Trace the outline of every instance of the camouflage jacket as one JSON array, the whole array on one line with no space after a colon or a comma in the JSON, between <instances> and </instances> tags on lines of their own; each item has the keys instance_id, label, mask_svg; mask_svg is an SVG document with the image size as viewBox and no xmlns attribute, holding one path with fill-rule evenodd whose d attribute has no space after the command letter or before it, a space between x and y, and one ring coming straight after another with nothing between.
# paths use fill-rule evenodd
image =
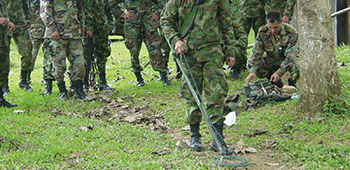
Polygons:
<instances>
[{"instance_id":1,"label":"camouflage jacket","mask_svg":"<svg viewBox=\"0 0 350 170\"><path fill-rule=\"evenodd\" d=\"M109 0L84 0L84 5L83 3L84 10L86 17L86 28L84 29L91 31L95 31L92 29L98 27L103 29L110 30L112 29L112 25L110 17L111 17L111 12Z\"/></svg>"},{"instance_id":2,"label":"camouflage jacket","mask_svg":"<svg viewBox=\"0 0 350 170\"><path fill-rule=\"evenodd\" d=\"M263 17L265 16L265 12L264 8L265 6L266 0L239 0L239 5L240 9L239 10L242 17L247 18L256 18Z\"/></svg>"},{"instance_id":3,"label":"camouflage jacket","mask_svg":"<svg viewBox=\"0 0 350 170\"><path fill-rule=\"evenodd\" d=\"M11 20L16 26L16 30L22 29L27 29L28 22L29 20L29 16L28 1L22 0L8 0L8 9L9 17Z\"/></svg>"},{"instance_id":4,"label":"camouflage jacket","mask_svg":"<svg viewBox=\"0 0 350 170\"><path fill-rule=\"evenodd\" d=\"M56 31L58 31L62 39L81 39L82 28L85 28L85 14L83 10L83 4L84 0L41 0L40 5L40 16L46 27L45 38L51 38L51 34Z\"/></svg>"},{"instance_id":5,"label":"camouflage jacket","mask_svg":"<svg viewBox=\"0 0 350 170\"><path fill-rule=\"evenodd\" d=\"M236 48L237 55L246 55L245 51L248 44L248 41L247 34L242 26L239 22L234 21L233 24L233 31L235 39Z\"/></svg>"},{"instance_id":6,"label":"camouflage jacket","mask_svg":"<svg viewBox=\"0 0 350 170\"><path fill-rule=\"evenodd\" d=\"M44 37L45 30L45 26L43 22L40 17L40 0L33 0L29 1L30 19L31 27L29 28L31 37L37 39L43 39Z\"/></svg>"},{"instance_id":7,"label":"camouflage jacket","mask_svg":"<svg viewBox=\"0 0 350 170\"><path fill-rule=\"evenodd\" d=\"M136 15L137 14L141 12L150 12L159 16L163 8L163 0L124 0L124 6L126 9L127 10L131 10L136 11Z\"/></svg>"},{"instance_id":8,"label":"camouflage jacket","mask_svg":"<svg viewBox=\"0 0 350 170\"><path fill-rule=\"evenodd\" d=\"M124 0L109 0L109 7L111 11L109 12L117 19L122 16L124 12L122 6L121 8L121 3L122 5Z\"/></svg>"},{"instance_id":9,"label":"camouflage jacket","mask_svg":"<svg viewBox=\"0 0 350 170\"><path fill-rule=\"evenodd\" d=\"M7 0L0 0L0 17L5 18L9 19L8 18L7 4ZM5 26L0 25L0 45L2 45L2 41L3 41L8 38L6 35L9 31L8 27L3 27Z\"/></svg>"},{"instance_id":10,"label":"camouflage jacket","mask_svg":"<svg viewBox=\"0 0 350 170\"><path fill-rule=\"evenodd\" d=\"M298 48L297 43L298 36L296 30L292 26L288 24L282 23L281 30L277 35L273 35L269 30L267 25L260 27L258 34L256 38L255 42L250 59L248 62L248 67L251 73L256 73L259 65L265 62L264 57L268 58L268 62L278 62L282 61L279 69L275 72L281 77L286 71L288 67L294 64L297 57ZM264 56L264 52L266 52L266 56Z\"/></svg>"},{"instance_id":11,"label":"camouflage jacket","mask_svg":"<svg viewBox=\"0 0 350 170\"><path fill-rule=\"evenodd\" d=\"M195 19L193 27L190 31L187 36L182 39L187 45L189 49L196 50L216 45L224 44L224 52L227 57L234 57L235 55L234 45L235 45L234 37L232 29L232 20L231 9L230 5L227 0L207 0L199 5L196 18ZM170 0L167 4L161 18L161 26L164 34L167 40L174 46L177 41L181 39L179 31L185 20L187 16L191 11L191 8L195 5L195 0Z\"/></svg>"},{"instance_id":12,"label":"camouflage jacket","mask_svg":"<svg viewBox=\"0 0 350 170\"><path fill-rule=\"evenodd\" d=\"M294 6L296 2L296 0L267 0L265 8L266 14L271 11L276 11L280 12L283 16L288 16L290 19L293 16Z\"/></svg>"}]
</instances>

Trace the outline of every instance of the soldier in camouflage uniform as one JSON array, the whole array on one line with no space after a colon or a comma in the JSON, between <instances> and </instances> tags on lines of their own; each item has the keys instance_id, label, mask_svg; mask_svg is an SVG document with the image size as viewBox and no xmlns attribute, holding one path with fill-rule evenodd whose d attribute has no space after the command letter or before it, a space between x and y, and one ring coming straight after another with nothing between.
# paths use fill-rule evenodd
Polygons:
<instances>
[{"instance_id":1,"label":"soldier in camouflage uniform","mask_svg":"<svg viewBox=\"0 0 350 170\"><path fill-rule=\"evenodd\" d=\"M108 0L86 0L84 4L85 13L90 15L90 17L86 17L87 23L92 23L92 26L87 26L86 31L92 31L92 39L93 49L91 49L97 61L96 62L98 68L100 81L99 86L99 90L112 90L112 88L107 85L106 76L106 65L107 59L111 53L111 49L109 43L108 36L113 27L109 21L109 17L107 17L111 15L111 12ZM88 90L89 84L89 75L90 69L87 64L90 57L88 54L89 49L88 44L88 39L84 39L83 43L84 45L84 54L86 65L86 72L84 80L84 90Z\"/></svg>"},{"instance_id":2,"label":"soldier in camouflage uniform","mask_svg":"<svg viewBox=\"0 0 350 170\"><path fill-rule=\"evenodd\" d=\"M166 58L163 58L160 47L161 45L161 37L158 32L159 18L160 12L163 7L161 1L157 0L124 0L124 7L126 8L126 12L124 16L125 20L124 28L125 38L125 45L129 50L131 55L132 71L134 72L137 79L137 86L144 86L144 81L141 75L142 68L139 61L139 54L141 47L142 41L144 41L146 45L150 58L153 69L160 72L160 79L164 85L170 85L167 75L167 66Z\"/></svg>"},{"instance_id":3,"label":"soldier in camouflage uniform","mask_svg":"<svg viewBox=\"0 0 350 170\"><path fill-rule=\"evenodd\" d=\"M259 29L258 35L256 39L250 60L248 62L248 66L250 73L246 79L246 84L248 84L250 80L256 80L256 76L263 78L267 78L280 88L284 85L280 79L286 71L290 72L291 76L288 80L289 85L295 86L297 80L299 76L298 68L296 64L298 48L297 45L297 39L298 39L296 30L292 26L282 22L281 16L279 12L273 11L267 14L267 25L263 26ZM266 52L266 55L263 53Z\"/></svg>"},{"instance_id":4,"label":"soldier in camouflage uniform","mask_svg":"<svg viewBox=\"0 0 350 170\"><path fill-rule=\"evenodd\" d=\"M54 70L54 74L60 93L60 100L68 100L68 93L65 85L64 74L66 71L66 57L70 63L70 77L74 91L74 98L83 99L87 96L86 95L83 90L83 81L85 74L85 70L82 41L83 29L85 26L85 16L82 5L83 1L79 0L41 0L40 5L40 16L46 27L45 38L51 38L52 40L49 45L52 50L52 61Z\"/></svg>"},{"instance_id":5,"label":"soldier in camouflage uniform","mask_svg":"<svg viewBox=\"0 0 350 170\"><path fill-rule=\"evenodd\" d=\"M54 81L54 77L52 73L52 64L51 60L50 51L49 45L51 41L51 39L46 39L44 38L45 30L45 26L40 17L40 0L31 0L33 1L29 1L29 7L31 15L30 14L30 19L31 25L29 29L32 43L32 61L31 70L35 69L34 68L35 62L37 56L41 45L43 50L44 55L43 58L43 78L45 82L45 86L44 95L50 95L52 92L52 82Z\"/></svg>"},{"instance_id":6,"label":"soldier in camouflage uniform","mask_svg":"<svg viewBox=\"0 0 350 170\"><path fill-rule=\"evenodd\" d=\"M10 29L14 32L15 28L14 24L9 21L8 16L7 5L8 1L6 0L0 0L0 62L1 60L0 67L0 87L3 87L6 82L8 79L10 64L10 56L9 58L10 50ZM4 98L4 93L2 88L0 88L0 107L14 107L18 105L11 104L7 101Z\"/></svg>"},{"instance_id":7,"label":"soldier in camouflage uniform","mask_svg":"<svg viewBox=\"0 0 350 170\"><path fill-rule=\"evenodd\" d=\"M296 2L296 0L267 0L265 8L265 12L268 13L271 11L277 11L281 13L282 17L282 21L286 23L290 23L289 22L293 15L294 10L294 6Z\"/></svg>"},{"instance_id":8,"label":"soldier in camouflage uniform","mask_svg":"<svg viewBox=\"0 0 350 170\"><path fill-rule=\"evenodd\" d=\"M32 55L31 53L32 47L27 27L29 23L28 22L29 11L28 10L28 6L27 2L20 0L10 0L8 5L9 13L9 17L12 22L16 25L16 30L13 32L12 37L17 45L18 51L21 56L21 71L20 76L19 87L27 91L32 91L32 89L29 84L30 84L30 75L33 70L31 68L32 62L31 64ZM6 83L3 89L7 92L5 93L9 92L8 89L8 83Z\"/></svg>"},{"instance_id":9,"label":"soldier in camouflage uniform","mask_svg":"<svg viewBox=\"0 0 350 170\"><path fill-rule=\"evenodd\" d=\"M239 10L240 16L238 20L238 23L243 26L244 30L246 33L246 40L244 40L244 42L248 42L248 36L251 29L251 27L254 31L256 37L258 30L261 26L265 25L265 12L264 8L266 0L239 0ZM236 59L238 60L236 64L238 66L232 71L234 71L233 75L235 75L234 78L239 78L241 75L241 71L243 68L244 70L247 63L247 57L248 56L244 55ZM248 43L243 50L244 51L246 51Z\"/></svg>"},{"instance_id":10,"label":"soldier in camouflage uniform","mask_svg":"<svg viewBox=\"0 0 350 170\"><path fill-rule=\"evenodd\" d=\"M197 16L194 20L193 26L186 36L180 38L179 28L189 26L183 23L188 16L196 2L195 0L188 1L184 0L170 0L167 4L161 19L161 26L166 38L174 48L177 54L186 54L187 60L192 71L195 80L200 92L204 92L207 103L207 110L215 128L223 138L223 129L224 101L227 95L228 87L222 67L225 61L232 67L234 62L235 50L233 49L235 44L232 29L232 17L230 5L227 0L214 0L202 1L198 6ZM186 83L183 84L181 92L182 96L187 102L187 121L190 125L191 133L191 138L190 149L196 151L201 151L201 142L199 128L202 115ZM211 150L218 151L217 145L214 141ZM188 74L189 70L186 69L184 74ZM233 153L225 149L227 154ZM183 57L182 62L184 63Z\"/></svg>"}]
</instances>

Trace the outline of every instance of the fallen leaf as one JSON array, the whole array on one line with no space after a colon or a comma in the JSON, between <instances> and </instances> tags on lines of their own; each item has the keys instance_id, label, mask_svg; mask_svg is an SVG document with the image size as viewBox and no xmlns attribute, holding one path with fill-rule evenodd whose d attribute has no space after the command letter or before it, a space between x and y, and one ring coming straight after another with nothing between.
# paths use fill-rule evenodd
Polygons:
<instances>
[{"instance_id":1,"label":"fallen leaf","mask_svg":"<svg viewBox=\"0 0 350 170\"><path fill-rule=\"evenodd\" d=\"M86 127L79 127L78 130L81 131L88 132L90 130Z\"/></svg>"},{"instance_id":2,"label":"fallen leaf","mask_svg":"<svg viewBox=\"0 0 350 170\"><path fill-rule=\"evenodd\" d=\"M71 157L74 158L79 158L80 156L80 154L73 152L75 153L72 153Z\"/></svg>"},{"instance_id":3,"label":"fallen leaf","mask_svg":"<svg viewBox=\"0 0 350 170\"><path fill-rule=\"evenodd\" d=\"M126 117L125 116L124 120L130 123L133 123L137 120L135 115L130 115Z\"/></svg>"},{"instance_id":4,"label":"fallen leaf","mask_svg":"<svg viewBox=\"0 0 350 170\"><path fill-rule=\"evenodd\" d=\"M265 165L275 167L280 166L279 163L265 163Z\"/></svg>"},{"instance_id":5,"label":"fallen leaf","mask_svg":"<svg viewBox=\"0 0 350 170\"><path fill-rule=\"evenodd\" d=\"M346 128L346 122L342 127L339 132L339 135L343 135Z\"/></svg>"},{"instance_id":6,"label":"fallen leaf","mask_svg":"<svg viewBox=\"0 0 350 170\"><path fill-rule=\"evenodd\" d=\"M166 151L154 151L150 153L152 154L159 155L159 156L164 155L170 153Z\"/></svg>"},{"instance_id":7,"label":"fallen leaf","mask_svg":"<svg viewBox=\"0 0 350 170\"><path fill-rule=\"evenodd\" d=\"M16 114L21 113L25 113L25 111L21 110L15 110L12 112Z\"/></svg>"},{"instance_id":8,"label":"fallen leaf","mask_svg":"<svg viewBox=\"0 0 350 170\"><path fill-rule=\"evenodd\" d=\"M244 134L244 136L253 137L257 136L258 135L266 134L268 132L265 130L254 129L256 130L252 133L248 133Z\"/></svg>"},{"instance_id":9,"label":"fallen leaf","mask_svg":"<svg viewBox=\"0 0 350 170\"><path fill-rule=\"evenodd\" d=\"M326 121L326 118L316 118L312 120L319 122L320 124L322 121Z\"/></svg>"},{"instance_id":10,"label":"fallen leaf","mask_svg":"<svg viewBox=\"0 0 350 170\"><path fill-rule=\"evenodd\" d=\"M181 149L188 148L188 145L185 141L181 140L179 142L178 140L175 146L176 146L176 147Z\"/></svg>"},{"instance_id":11,"label":"fallen leaf","mask_svg":"<svg viewBox=\"0 0 350 170\"><path fill-rule=\"evenodd\" d=\"M188 125L184 127L183 126L182 131L190 131L190 126Z\"/></svg>"},{"instance_id":12,"label":"fallen leaf","mask_svg":"<svg viewBox=\"0 0 350 170\"><path fill-rule=\"evenodd\" d=\"M133 154L135 151L136 150L128 149L124 149L122 150L126 153Z\"/></svg>"},{"instance_id":13,"label":"fallen leaf","mask_svg":"<svg viewBox=\"0 0 350 170\"><path fill-rule=\"evenodd\" d=\"M248 147L244 149L244 153L257 153L257 150L255 148L251 147Z\"/></svg>"}]
</instances>

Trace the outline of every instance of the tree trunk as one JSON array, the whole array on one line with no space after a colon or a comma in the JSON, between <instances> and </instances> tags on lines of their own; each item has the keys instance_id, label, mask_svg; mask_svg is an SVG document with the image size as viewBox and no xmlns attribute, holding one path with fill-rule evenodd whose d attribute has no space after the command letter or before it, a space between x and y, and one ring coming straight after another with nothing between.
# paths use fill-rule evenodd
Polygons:
<instances>
[{"instance_id":1,"label":"tree trunk","mask_svg":"<svg viewBox=\"0 0 350 170\"><path fill-rule=\"evenodd\" d=\"M300 103L300 111L304 112L317 113L322 112L325 101L334 95L340 95L341 93L339 78L337 71L337 65L335 49L334 36L333 36L330 4L329 0L297 0L298 16L298 26L299 38L298 42L300 50L299 55L300 78L299 82L299 86L301 94Z\"/></svg>"}]
</instances>

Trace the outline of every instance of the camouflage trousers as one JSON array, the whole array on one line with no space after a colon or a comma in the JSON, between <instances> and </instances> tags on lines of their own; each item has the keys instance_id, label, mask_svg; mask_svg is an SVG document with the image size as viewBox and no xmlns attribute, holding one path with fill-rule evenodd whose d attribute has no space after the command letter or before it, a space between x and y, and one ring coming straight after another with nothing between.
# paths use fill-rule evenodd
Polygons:
<instances>
[{"instance_id":1,"label":"camouflage trousers","mask_svg":"<svg viewBox=\"0 0 350 170\"><path fill-rule=\"evenodd\" d=\"M103 28L99 29L94 28L95 31L93 32L92 41L93 46L92 48L93 54L96 60L97 67L100 73L101 72L105 72L107 60L111 53L111 49L108 38L109 32L109 30L104 30ZM86 71L89 69L87 64L90 59L90 56L87 54L89 53L88 40L86 39L83 40L84 51L84 55Z\"/></svg>"},{"instance_id":2,"label":"camouflage trousers","mask_svg":"<svg viewBox=\"0 0 350 170\"><path fill-rule=\"evenodd\" d=\"M33 47L32 51L31 70L34 70L35 63L40 47L42 47L43 53L43 66L42 64L43 70L43 79L45 80L54 79L53 73L53 69L52 65L51 56L52 50L49 45L51 41L50 39L34 39L33 37L32 42L32 47Z\"/></svg>"},{"instance_id":3,"label":"camouflage trousers","mask_svg":"<svg viewBox=\"0 0 350 170\"><path fill-rule=\"evenodd\" d=\"M143 69L140 63L139 59L139 55L142 43L143 41L147 48L149 54L150 60L152 67L155 71L166 72L167 70L166 63L167 65L166 59L163 58L160 47L161 45L161 38L157 30L158 26L156 23L151 21L151 18L148 13L144 14L139 13L137 17L130 17L125 19L124 29L125 37L125 46L129 49L131 56L131 62L132 66L131 67L133 72L141 72Z\"/></svg>"},{"instance_id":4,"label":"camouflage trousers","mask_svg":"<svg viewBox=\"0 0 350 170\"><path fill-rule=\"evenodd\" d=\"M161 41L161 50L164 60L166 63L167 64L168 64L170 56L170 52L171 50L167 42L167 41L162 33L162 32L161 28L159 31L159 35L160 35L162 40ZM174 61L175 63L175 59L174 57Z\"/></svg>"},{"instance_id":5,"label":"camouflage trousers","mask_svg":"<svg viewBox=\"0 0 350 170\"><path fill-rule=\"evenodd\" d=\"M0 28L0 66L0 88L3 87L8 80L9 73L10 69L10 59L9 55L10 51L10 39L9 35L2 30L1 29L3 28Z\"/></svg>"},{"instance_id":6,"label":"camouflage trousers","mask_svg":"<svg viewBox=\"0 0 350 170\"><path fill-rule=\"evenodd\" d=\"M275 73L280 67L280 66L283 61L283 60L272 62L270 62L266 59L268 58L265 54L264 58L265 62L261 63L262 64L258 66L256 75L260 78L265 78L270 79L271 75ZM295 64L289 67L287 67L287 70L290 74L290 79L296 82L297 79L298 81L300 74L299 69L296 63Z\"/></svg>"},{"instance_id":7,"label":"camouflage trousers","mask_svg":"<svg viewBox=\"0 0 350 170\"><path fill-rule=\"evenodd\" d=\"M29 34L29 32L26 27L16 27L16 31L14 32L12 37L18 49L18 51L21 56L21 70L28 71L32 71L31 68L32 64L33 66L32 59L32 46Z\"/></svg>"},{"instance_id":8,"label":"camouflage trousers","mask_svg":"<svg viewBox=\"0 0 350 170\"><path fill-rule=\"evenodd\" d=\"M61 82L64 81L64 74L66 71L66 58L69 60L70 64L69 70L71 81L83 80L83 79L85 75L85 67L84 62L82 40L80 39L62 39L60 40L52 40L49 45L49 48L52 49L52 55L53 73L55 78L57 82Z\"/></svg>"},{"instance_id":9,"label":"camouflage trousers","mask_svg":"<svg viewBox=\"0 0 350 170\"><path fill-rule=\"evenodd\" d=\"M213 46L215 47L210 47L196 51L191 51L187 52L186 57L188 62L197 86L201 94L204 93L203 99L206 99L206 107L210 118L213 123L222 122L224 113L224 101L227 95L228 91L228 86L224 72L224 70L222 69L224 61L224 55L220 46ZM190 124L194 124L200 122L202 115L196 103L186 82L183 82L181 90L181 94L184 99L186 99L187 111L187 122ZM189 71L185 65L184 59L182 57L182 61L186 75L189 75ZM198 61L198 58L201 58L205 56L209 60L205 61Z\"/></svg>"},{"instance_id":10,"label":"camouflage trousers","mask_svg":"<svg viewBox=\"0 0 350 170\"><path fill-rule=\"evenodd\" d=\"M258 31L260 27L266 24L265 17L265 15L259 18L249 18L243 17L239 19L239 23L244 27L244 30L247 34L247 38L249 34L251 28L253 28L254 34L256 38Z\"/></svg>"}]
</instances>

